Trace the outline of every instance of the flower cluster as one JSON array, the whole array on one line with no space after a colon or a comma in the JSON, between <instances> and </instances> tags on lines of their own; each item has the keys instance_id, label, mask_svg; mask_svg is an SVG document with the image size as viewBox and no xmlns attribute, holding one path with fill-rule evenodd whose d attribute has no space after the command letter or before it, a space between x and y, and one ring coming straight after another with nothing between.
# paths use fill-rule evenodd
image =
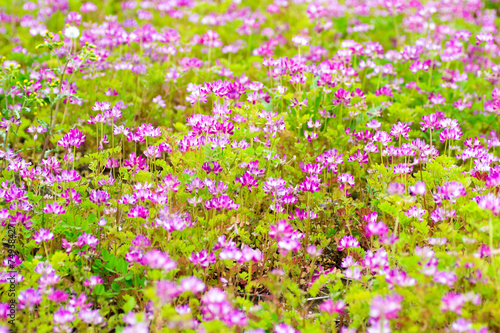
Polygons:
<instances>
[{"instance_id":1,"label":"flower cluster","mask_svg":"<svg viewBox=\"0 0 500 333\"><path fill-rule=\"evenodd\" d=\"M94 1L46 0L6 4L0 13L0 43L4 56L0 63L0 222L5 237L0 280L7 287L0 297L0 330L57 332L109 331L126 332L194 331L201 332L418 332L425 331L482 333L499 331L500 237L500 52L498 1L465 0L409 1L240 0Z\"/></svg>"}]
</instances>

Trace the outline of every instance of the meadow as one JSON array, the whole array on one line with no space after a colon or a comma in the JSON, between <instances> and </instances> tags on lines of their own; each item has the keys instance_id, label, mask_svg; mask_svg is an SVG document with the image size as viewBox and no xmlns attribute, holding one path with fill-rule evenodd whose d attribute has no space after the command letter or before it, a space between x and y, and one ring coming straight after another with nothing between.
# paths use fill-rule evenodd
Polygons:
<instances>
[{"instance_id":1,"label":"meadow","mask_svg":"<svg viewBox=\"0 0 500 333\"><path fill-rule=\"evenodd\" d=\"M0 229L2 241L0 279L0 333L13 332L194 332L279 333L500 332L500 85L499 1L463 0L147 0L141 1L7 0L0 4Z\"/></svg>"}]
</instances>

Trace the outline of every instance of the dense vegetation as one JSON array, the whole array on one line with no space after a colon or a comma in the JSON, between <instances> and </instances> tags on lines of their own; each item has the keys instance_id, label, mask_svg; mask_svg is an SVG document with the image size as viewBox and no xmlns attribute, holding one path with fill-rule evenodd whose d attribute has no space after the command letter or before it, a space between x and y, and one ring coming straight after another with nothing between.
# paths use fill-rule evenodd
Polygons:
<instances>
[{"instance_id":1,"label":"dense vegetation","mask_svg":"<svg viewBox=\"0 0 500 333\"><path fill-rule=\"evenodd\" d=\"M500 115L498 2L471 0L339 0L209 1L183 0L117 1L40 0L36 2L5 0L0 11L0 111L0 218L3 243L1 279L0 332L173 332L406 332L450 332L483 333L500 331L500 216Z\"/></svg>"}]
</instances>

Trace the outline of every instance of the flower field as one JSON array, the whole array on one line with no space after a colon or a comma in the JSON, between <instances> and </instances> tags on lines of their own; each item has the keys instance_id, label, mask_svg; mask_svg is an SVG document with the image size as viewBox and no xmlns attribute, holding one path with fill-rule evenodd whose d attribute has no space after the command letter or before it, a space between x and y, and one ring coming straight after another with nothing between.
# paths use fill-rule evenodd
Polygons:
<instances>
[{"instance_id":1,"label":"flower field","mask_svg":"<svg viewBox=\"0 0 500 333\"><path fill-rule=\"evenodd\" d=\"M6 0L0 4L0 228L2 241L0 279L0 332L196 332L279 333L500 332L500 34L500 2L473 0L146 0L142 1Z\"/></svg>"}]
</instances>

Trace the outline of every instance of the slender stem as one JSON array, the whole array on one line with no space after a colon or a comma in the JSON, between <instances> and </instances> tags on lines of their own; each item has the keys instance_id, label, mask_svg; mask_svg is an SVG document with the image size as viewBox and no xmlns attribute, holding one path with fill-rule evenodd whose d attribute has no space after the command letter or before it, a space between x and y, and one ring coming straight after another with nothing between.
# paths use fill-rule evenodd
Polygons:
<instances>
[{"instance_id":1,"label":"slender stem","mask_svg":"<svg viewBox=\"0 0 500 333\"><path fill-rule=\"evenodd\" d=\"M393 12L392 14L394 26L396 34L396 47L400 46L399 45L399 41L400 39L399 34L397 21L395 13Z\"/></svg>"},{"instance_id":2,"label":"slender stem","mask_svg":"<svg viewBox=\"0 0 500 333\"><path fill-rule=\"evenodd\" d=\"M61 98L58 98L56 103L54 115L51 115L51 124L48 131L41 154L40 158L39 163L42 161L49 142L57 116L60 104ZM58 93L60 93L65 73L68 65L70 61L70 59L68 59L61 75L58 89Z\"/></svg>"},{"instance_id":3,"label":"slender stem","mask_svg":"<svg viewBox=\"0 0 500 333\"><path fill-rule=\"evenodd\" d=\"M495 278L496 282L498 281L498 272L496 268L495 256L495 252L493 246L493 225L491 217L489 220L489 243L490 251L491 261L493 268ZM496 283L495 283L496 286L498 284Z\"/></svg>"},{"instance_id":4,"label":"slender stem","mask_svg":"<svg viewBox=\"0 0 500 333\"><path fill-rule=\"evenodd\" d=\"M399 216L397 213L396 218L396 222L394 232L395 237L397 240L399 225ZM394 243L392 245L392 250L393 264L395 264L396 257L395 254L395 249L396 241L394 241Z\"/></svg>"}]
</instances>

